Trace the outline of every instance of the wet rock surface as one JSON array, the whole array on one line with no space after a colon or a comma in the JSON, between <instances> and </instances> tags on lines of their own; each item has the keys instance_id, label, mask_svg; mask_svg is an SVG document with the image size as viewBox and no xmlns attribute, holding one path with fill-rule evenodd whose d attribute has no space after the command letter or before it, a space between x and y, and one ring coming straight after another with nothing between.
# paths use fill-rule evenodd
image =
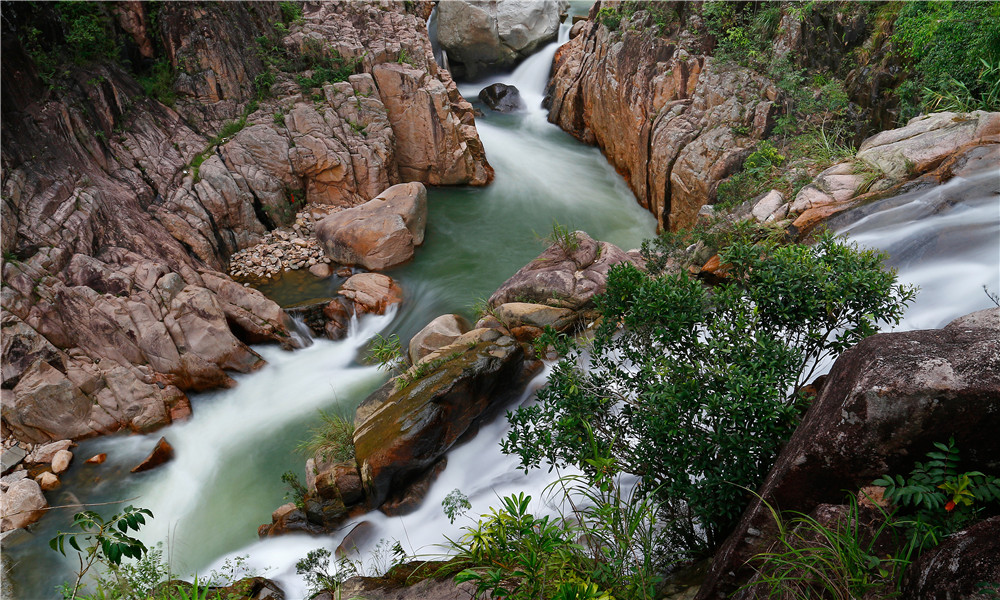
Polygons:
<instances>
[{"instance_id":1,"label":"wet rock surface","mask_svg":"<svg viewBox=\"0 0 1000 600\"><path fill-rule=\"evenodd\" d=\"M137 465L131 469L131 473L138 473L153 469L160 466L173 459L174 455L174 450L171 444L162 436L147 456Z\"/></svg>"},{"instance_id":2,"label":"wet rock surface","mask_svg":"<svg viewBox=\"0 0 1000 600\"><path fill-rule=\"evenodd\" d=\"M496 83L482 89L478 95L479 99L491 109L498 112L505 113L513 112L524 108L524 103L521 98L519 90L514 86L501 83Z\"/></svg>"},{"instance_id":3,"label":"wet rock surface","mask_svg":"<svg viewBox=\"0 0 1000 600\"><path fill-rule=\"evenodd\" d=\"M275 41L294 57L314 38L357 66L348 80L302 91L293 73L275 72L271 95L252 104L256 79L269 70L257 52L247 51L247 41L276 35L272 24L280 19L277 3L185 3L165 5L157 17L166 55L179 74L173 90L178 102L170 108L145 95L130 73L116 64L72 67L59 87L45 88L22 48L5 53L3 119L2 290L4 432L28 442L83 438L126 429L144 433L190 414L187 392L233 384L226 371L250 372L264 363L247 344L271 342L290 348L298 344L290 319L275 303L223 275L226 270L241 278L263 278L282 270L327 264L309 233L311 222L293 219L302 202L344 208L367 201L404 177L436 184L486 184L492 175L476 131L472 106L463 100L449 74L434 63L421 12L401 4L343 3L306 4L302 19ZM134 4L117 7L117 19L142 54L151 51L149 14ZM241 124L235 134L219 135L227 120Z\"/></svg>"}]
</instances>

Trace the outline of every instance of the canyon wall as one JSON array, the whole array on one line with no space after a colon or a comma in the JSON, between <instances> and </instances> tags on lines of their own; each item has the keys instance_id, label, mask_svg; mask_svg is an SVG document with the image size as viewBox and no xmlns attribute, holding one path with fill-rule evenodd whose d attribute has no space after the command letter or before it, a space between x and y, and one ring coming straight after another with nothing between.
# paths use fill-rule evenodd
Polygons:
<instances>
[{"instance_id":1,"label":"canyon wall","mask_svg":"<svg viewBox=\"0 0 1000 600\"><path fill-rule=\"evenodd\" d=\"M233 384L226 371L249 372L265 363L248 344L274 342L291 349L301 343L288 316L272 301L224 275L230 254L257 243L267 231L289 220L303 202L349 206L365 202L392 184L410 180L433 184L487 184L493 176L476 132L471 105L462 99L448 73L436 67L426 33L424 3L309 3L294 21L282 24L278 3L122 3L108 5L131 61L70 62L45 78L27 46L25 13L9 15L3 32L2 275L3 378L3 434L28 442L93 436L121 429L148 431L191 412L186 393ZM157 57L174 73L167 105L144 93L133 69ZM346 80L308 85L323 64L340 64L350 71ZM321 55L303 71L300 57Z\"/></svg>"}]
</instances>

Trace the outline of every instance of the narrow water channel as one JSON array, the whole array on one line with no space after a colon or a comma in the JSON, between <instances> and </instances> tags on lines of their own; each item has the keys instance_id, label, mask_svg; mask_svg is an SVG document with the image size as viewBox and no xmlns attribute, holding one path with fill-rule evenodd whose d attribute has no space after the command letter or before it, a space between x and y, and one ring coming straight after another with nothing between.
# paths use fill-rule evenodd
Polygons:
<instances>
[{"instance_id":1,"label":"narrow water channel","mask_svg":"<svg viewBox=\"0 0 1000 600\"><path fill-rule=\"evenodd\" d=\"M435 316L456 312L472 318L474 305L545 248L544 240L555 222L630 249L655 233L655 219L637 205L629 189L596 148L585 146L546 121L541 98L556 44L551 44L502 80L519 87L528 107L519 113L503 115L486 110L476 123L497 179L486 188L429 188L429 214L425 241L412 262L387 273L400 282L406 299L397 311L383 317L368 317L352 327L349 338L339 342L319 340L304 350L288 353L274 347L255 347L270 364L255 374L235 376L238 387L192 396L193 418L146 436L117 436L87 441L75 449L77 460L50 501L53 505L123 501L152 510L155 517L140 535L149 544L161 543L179 575L209 572L222 557L250 554L250 562L282 581L291 599L305 592L294 572L294 562L319 545L336 546L339 539L319 540L297 536L257 543L257 525L270 521L270 512L286 501L281 474L290 470L302 475L305 456L294 449L317 421L317 409L350 415L363 398L384 380L385 374L359 361L368 340L377 333L396 333L404 342ZM47 542L59 529L67 529L74 510L60 510L42 519L30 540L3 546L12 595L23 600L55 597L54 586L70 578L75 563L49 550ZM498 456L499 423L493 423L459 452L472 453L467 461L456 454L439 484L460 488L477 502L473 511L485 511L497 484L507 481L513 491L530 485ZM332 286L299 272L264 289L284 305L332 294ZM429 499L419 516L428 528L405 524L415 539L403 545L412 551L442 541L440 500ZM163 467L137 476L128 472L163 435L174 445L177 458ZM82 464L84 458L106 451L109 461L97 467ZM461 89L470 100L474 100L484 83ZM100 512L109 514L117 507L103 506ZM387 530L383 537L405 538Z\"/></svg>"},{"instance_id":2,"label":"narrow water channel","mask_svg":"<svg viewBox=\"0 0 1000 600\"><path fill-rule=\"evenodd\" d=\"M540 102L555 43L521 65L513 74L461 88L471 100L482 86L497 80L518 86L528 109L508 116L487 112L476 121L497 180L488 188L430 189L426 240L411 263L389 272L403 287L406 299L397 311L353 324L348 339L336 343L318 339L311 347L292 353L272 347L256 348L270 363L256 374L236 376L238 387L192 397L194 415L189 421L146 436L118 436L84 442L75 452L80 459L105 451L109 462L97 467L75 463L51 504L122 501L151 509L156 516L141 536L150 544L161 542L180 576L208 572L228 557L247 555L249 564L281 582L290 598L301 598L305 588L294 572L294 562L316 547L336 548L342 534L324 538L294 536L258 541L255 531L285 499L280 474L289 470L301 473L305 457L294 450L322 409L352 414L355 406L386 377L357 359L374 333L397 333L404 341L438 314L457 312L472 317L472 306L540 252L554 221L628 249L654 234L655 221L637 205L627 187L596 148L583 146L546 121ZM1000 292L1000 192L995 172L955 180L944 186L887 200L838 219L834 226L863 244L886 249L902 280L923 288L901 329L939 327L956 316L993 305L981 287ZM515 461L500 454L497 441L506 433L503 417L483 426L475 439L450 453L448 466L418 512L399 519L376 513L363 517L375 526L361 553L372 551L383 538L413 553L433 554L446 535L457 536L462 523L449 524L439 505L446 494L457 487L472 499L472 514L485 513L498 497L522 490L537 497L553 475L541 472L526 476L515 470ZM53 587L69 578L74 564L48 549L47 542L58 529L67 529L73 510L64 510L44 518L30 540L4 546L4 562L15 599L54 598ZM268 290L286 304L331 293L328 284L296 274ZM136 476L127 472L163 434L175 446L177 458L167 466ZM531 385L544 384L544 372Z\"/></svg>"}]
</instances>

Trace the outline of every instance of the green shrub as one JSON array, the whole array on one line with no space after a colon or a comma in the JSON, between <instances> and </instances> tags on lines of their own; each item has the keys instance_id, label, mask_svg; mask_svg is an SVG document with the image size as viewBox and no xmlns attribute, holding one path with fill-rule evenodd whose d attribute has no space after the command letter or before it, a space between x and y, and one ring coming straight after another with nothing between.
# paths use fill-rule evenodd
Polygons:
<instances>
[{"instance_id":1,"label":"green shrub","mask_svg":"<svg viewBox=\"0 0 1000 600\"><path fill-rule=\"evenodd\" d=\"M903 104L901 117L904 121L921 111L932 109L936 98L954 93L967 94L970 100L978 102L990 98L990 92L997 79L982 78L982 60L991 65L1000 63L1000 3L984 1L972 2L904 2L895 23L892 41L912 60L907 83L898 90ZM991 110L1000 109L993 95L991 104L981 107Z\"/></svg>"},{"instance_id":2,"label":"green shrub","mask_svg":"<svg viewBox=\"0 0 1000 600\"><path fill-rule=\"evenodd\" d=\"M283 24L298 23L302 21L303 10L300 3L289 1L279 1L279 7Z\"/></svg>"},{"instance_id":3,"label":"green shrub","mask_svg":"<svg viewBox=\"0 0 1000 600\"><path fill-rule=\"evenodd\" d=\"M899 506L902 513L909 513L912 518L904 522L911 543L936 545L942 537L958 531L979 520L986 506L993 505L994 509L1000 500L1000 479L977 471L959 472L959 452L952 438L947 444L934 443L936 450L927 453L927 463L917 463L908 477L886 475L874 481L874 485L885 487L884 497Z\"/></svg>"},{"instance_id":4,"label":"green shrub","mask_svg":"<svg viewBox=\"0 0 1000 600\"><path fill-rule=\"evenodd\" d=\"M66 584L60 587L64 597L71 600L76 598L82 587L84 578L90 570L99 564L115 573L119 572L124 558L142 559L147 553L147 549L143 542L129 535L129 530L138 532L141 526L145 524L145 516L152 517L152 513L147 509L126 506L121 512L105 518L96 512L88 510L75 514L72 526L79 531L65 532L59 531L50 542L50 548L65 555L66 543L78 553L80 568L76 574L76 580L72 585Z\"/></svg>"},{"instance_id":5,"label":"green shrub","mask_svg":"<svg viewBox=\"0 0 1000 600\"><path fill-rule=\"evenodd\" d=\"M598 12L596 16L596 21L602 25L613 31L618 29L622 20L622 16L617 9L610 7L602 7Z\"/></svg>"},{"instance_id":6,"label":"green shrub","mask_svg":"<svg viewBox=\"0 0 1000 600\"><path fill-rule=\"evenodd\" d=\"M176 75L169 61L164 58L155 62L148 74L137 76L137 80L146 95L157 100L165 105L173 107L176 100L176 94L174 90Z\"/></svg>"},{"instance_id":7,"label":"green shrub","mask_svg":"<svg viewBox=\"0 0 1000 600\"><path fill-rule=\"evenodd\" d=\"M324 460L332 460L336 462L350 461L355 457L353 440L354 428L354 421L352 417L345 417L341 415L319 410L320 423L309 430L309 437L296 448L308 456L317 456Z\"/></svg>"},{"instance_id":8,"label":"green shrub","mask_svg":"<svg viewBox=\"0 0 1000 600\"><path fill-rule=\"evenodd\" d=\"M736 241L720 253L729 277L711 291L685 274L648 275L630 265L617 266L609 273L606 292L595 300L602 319L586 359L579 349L557 364L547 386L538 392L538 403L507 414L511 427L502 451L519 455L523 469L536 468L544 461L557 465L574 464L590 473L588 431L591 427L600 451L614 457L622 470L641 477L644 489L657 491L677 551L707 552L721 541L741 513L746 501L742 488L755 488L796 424L802 406L797 390L813 376L816 361L833 357L875 331L878 323L897 324L914 290L896 284L894 273L883 270L881 253L857 249L826 234L813 246Z\"/></svg>"},{"instance_id":9,"label":"green shrub","mask_svg":"<svg viewBox=\"0 0 1000 600\"><path fill-rule=\"evenodd\" d=\"M464 568L455 581L473 581L479 593L524 600L537 598L654 599L667 566L659 560L659 549L663 544L662 515L659 504L651 495L636 488L625 489L613 458L600 455L595 444L588 462L594 467L595 475L562 476L546 489L545 504L574 507L572 515L536 516L527 510L532 497L520 493L501 499L501 506L482 516L475 525L463 528L464 534L458 541L448 541L458 566ZM469 508L466 501L460 508Z\"/></svg>"}]
</instances>

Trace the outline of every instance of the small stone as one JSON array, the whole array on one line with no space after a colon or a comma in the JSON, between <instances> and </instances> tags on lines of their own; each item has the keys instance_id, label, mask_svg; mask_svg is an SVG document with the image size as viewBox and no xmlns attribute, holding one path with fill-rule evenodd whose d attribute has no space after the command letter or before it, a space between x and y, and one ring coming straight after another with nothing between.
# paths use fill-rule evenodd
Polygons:
<instances>
[{"instance_id":1,"label":"small stone","mask_svg":"<svg viewBox=\"0 0 1000 600\"><path fill-rule=\"evenodd\" d=\"M52 472L58 474L67 470L74 455L68 450L60 450L53 455L52 462Z\"/></svg>"},{"instance_id":2,"label":"small stone","mask_svg":"<svg viewBox=\"0 0 1000 600\"><path fill-rule=\"evenodd\" d=\"M330 277L331 274L331 270L329 266L321 263L322 264L314 264L309 268L309 272L313 275L318 278L324 279Z\"/></svg>"},{"instance_id":3,"label":"small stone","mask_svg":"<svg viewBox=\"0 0 1000 600\"><path fill-rule=\"evenodd\" d=\"M161 465L172 459L174 455L174 450L164 437L161 437L154 448L146 458L138 465L131 470L132 474L152 469Z\"/></svg>"},{"instance_id":4,"label":"small stone","mask_svg":"<svg viewBox=\"0 0 1000 600\"><path fill-rule=\"evenodd\" d=\"M107 453L101 453L91 457L85 461L85 464L102 464L106 461L107 457ZM248 285L247 283L243 285Z\"/></svg>"},{"instance_id":5,"label":"small stone","mask_svg":"<svg viewBox=\"0 0 1000 600\"><path fill-rule=\"evenodd\" d=\"M38 475L35 480L43 491L50 491L59 487L61 483L58 477L53 473L47 471Z\"/></svg>"}]
</instances>

